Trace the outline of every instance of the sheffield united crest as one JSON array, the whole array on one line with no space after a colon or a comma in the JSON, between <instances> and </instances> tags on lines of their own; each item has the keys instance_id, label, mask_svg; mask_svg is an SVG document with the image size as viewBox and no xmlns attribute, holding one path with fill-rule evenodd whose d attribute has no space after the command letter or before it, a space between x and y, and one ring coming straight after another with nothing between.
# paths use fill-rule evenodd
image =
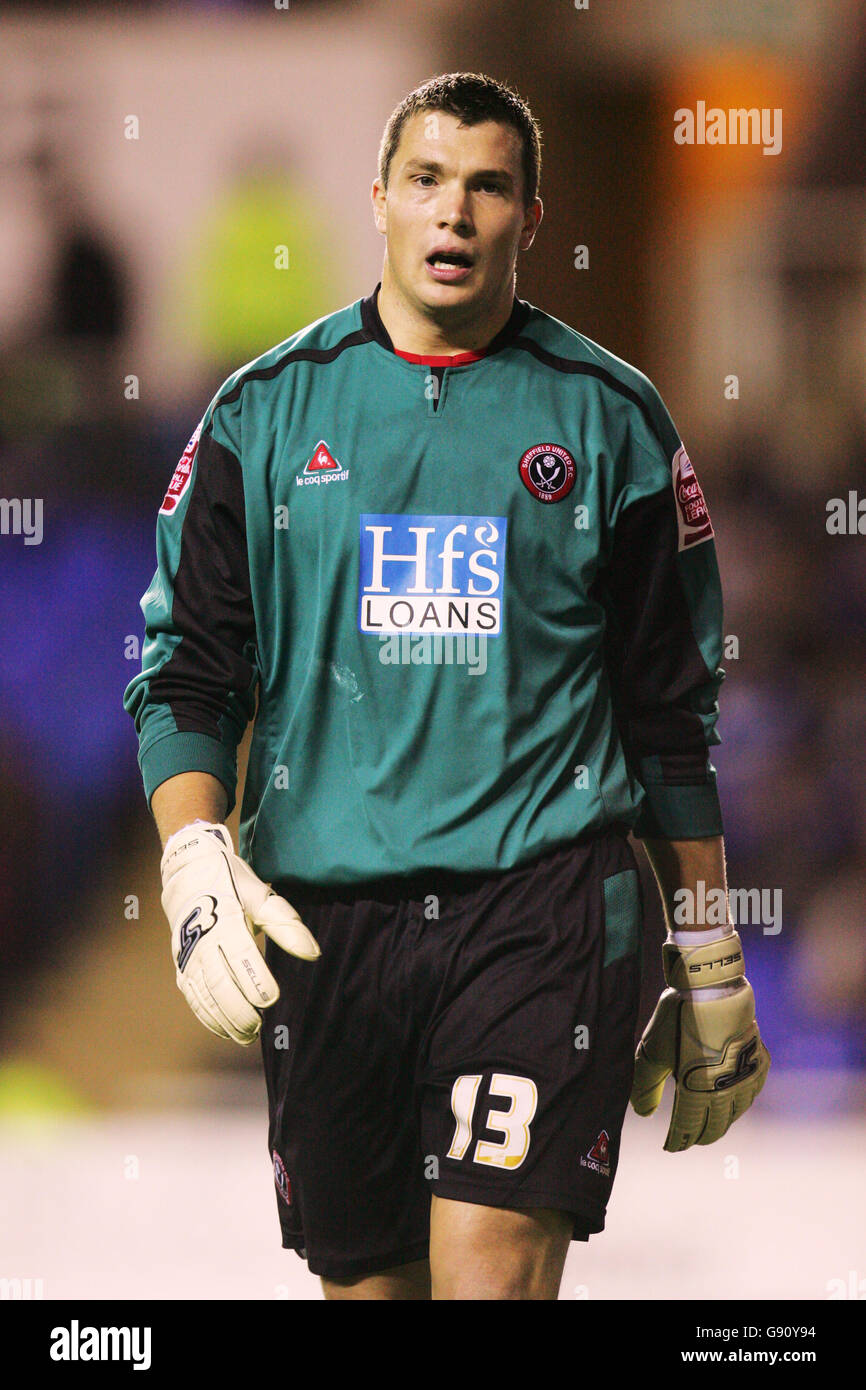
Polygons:
<instances>
[{"instance_id":1,"label":"sheffield united crest","mask_svg":"<svg viewBox=\"0 0 866 1390\"><path fill-rule=\"evenodd\" d=\"M551 443L541 443L533 446L524 453L520 461L520 475L529 492L538 500L544 503L554 503L562 500L572 491L576 476L575 458L563 446Z\"/></svg>"}]
</instances>

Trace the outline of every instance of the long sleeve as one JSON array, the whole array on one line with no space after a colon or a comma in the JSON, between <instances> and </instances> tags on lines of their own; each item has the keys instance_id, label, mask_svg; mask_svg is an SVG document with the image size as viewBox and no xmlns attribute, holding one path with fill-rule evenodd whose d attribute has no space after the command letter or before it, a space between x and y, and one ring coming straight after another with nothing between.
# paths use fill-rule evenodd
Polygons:
<instances>
[{"instance_id":1,"label":"long sleeve","mask_svg":"<svg viewBox=\"0 0 866 1390\"><path fill-rule=\"evenodd\" d=\"M722 596L711 523L695 473L664 406L651 387L646 416L652 427L634 430L629 441L626 481L613 507L609 564L603 579L608 609L607 658L614 708L628 763L646 793L634 831L636 836L676 839L704 838L722 834L722 817L709 747L722 742L716 728L719 689L722 682Z\"/></svg>"},{"instance_id":2,"label":"long sleeve","mask_svg":"<svg viewBox=\"0 0 866 1390\"><path fill-rule=\"evenodd\" d=\"M213 773L227 789L230 811L236 799L237 745L254 711L257 675L255 629L250 587L241 463L222 422L216 424L211 406L178 463L157 519L157 570L140 604L146 621L141 670L125 690L124 707L133 716L139 737L139 760L148 804L157 785L179 772L195 770Z\"/></svg>"}]
</instances>

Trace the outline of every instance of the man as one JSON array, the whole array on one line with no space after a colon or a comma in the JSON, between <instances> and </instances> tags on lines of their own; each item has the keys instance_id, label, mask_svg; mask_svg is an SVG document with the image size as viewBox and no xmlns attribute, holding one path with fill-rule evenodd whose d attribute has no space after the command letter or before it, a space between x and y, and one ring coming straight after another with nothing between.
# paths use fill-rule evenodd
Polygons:
<instances>
[{"instance_id":1,"label":"man","mask_svg":"<svg viewBox=\"0 0 866 1390\"><path fill-rule=\"evenodd\" d=\"M158 573L142 602L148 631L142 671L125 696L140 733L144 783L163 841L163 895L182 992L208 1028L244 1043L261 1033L282 1244L305 1255L329 1298L555 1299L569 1242L603 1230L627 1099L649 1114L673 1070L677 1092L666 1148L713 1141L757 1095L769 1065L733 928L693 921L674 931L677 891L725 887L722 825L708 746L715 742L722 609L710 521L690 462L655 388L634 369L515 295L516 255L530 248L541 220L539 128L514 92L481 75L453 74L431 80L401 102L386 126L373 193L375 224L387 243L381 284L371 296L314 323L234 374L217 393L179 464L158 518ZM634 1059L642 913L629 827L643 839L662 892L669 929L665 991ZM235 802L235 749L258 693L237 856L222 823ZM266 931L266 966L253 943L252 924Z\"/></svg>"}]
</instances>

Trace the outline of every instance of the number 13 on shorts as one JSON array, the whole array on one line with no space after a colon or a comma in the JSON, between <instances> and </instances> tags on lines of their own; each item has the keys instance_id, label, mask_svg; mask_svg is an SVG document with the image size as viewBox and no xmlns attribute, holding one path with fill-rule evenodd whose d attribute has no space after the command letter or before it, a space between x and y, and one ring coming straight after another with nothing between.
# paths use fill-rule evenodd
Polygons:
<instances>
[{"instance_id":1,"label":"number 13 on shorts","mask_svg":"<svg viewBox=\"0 0 866 1390\"><path fill-rule=\"evenodd\" d=\"M517 1169L525 1159L530 1143L530 1125L537 1109L538 1095L536 1084L530 1078L493 1072L488 1095L508 1097L512 1103L508 1111L488 1106L485 1128L502 1132L504 1139L498 1142L477 1140L472 1161L510 1169ZM461 1075L455 1080L451 1093L451 1108L457 1125L446 1157L460 1160L464 1157L472 1140L472 1123L483 1075Z\"/></svg>"}]
</instances>

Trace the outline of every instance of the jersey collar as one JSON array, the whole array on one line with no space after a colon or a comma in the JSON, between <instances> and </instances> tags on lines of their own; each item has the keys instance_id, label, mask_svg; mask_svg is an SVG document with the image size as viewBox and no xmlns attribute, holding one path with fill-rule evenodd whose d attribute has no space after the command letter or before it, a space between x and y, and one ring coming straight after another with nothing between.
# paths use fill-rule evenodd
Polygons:
<instances>
[{"instance_id":1,"label":"jersey collar","mask_svg":"<svg viewBox=\"0 0 866 1390\"><path fill-rule=\"evenodd\" d=\"M451 366L489 356L505 347L519 334L531 312L531 305L515 296L511 314L507 322L481 353L468 353L444 358L398 353L380 317L377 302L381 282L379 282L372 293L360 302L362 325L368 336L392 353L414 362Z\"/></svg>"}]
</instances>

